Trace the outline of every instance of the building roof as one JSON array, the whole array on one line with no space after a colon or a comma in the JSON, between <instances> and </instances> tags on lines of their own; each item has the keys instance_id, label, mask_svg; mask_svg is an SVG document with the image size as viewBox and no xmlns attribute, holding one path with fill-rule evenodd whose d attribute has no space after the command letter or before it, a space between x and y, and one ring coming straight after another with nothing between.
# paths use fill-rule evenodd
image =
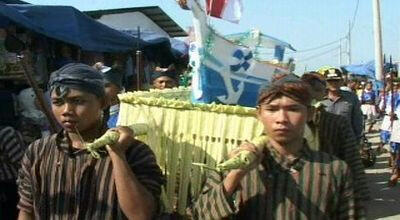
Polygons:
<instances>
[{"instance_id":1,"label":"building roof","mask_svg":"<svg viewBox=\"0 0 400 220\"><path fill-rule=\"evenodd\" d=\"M86 14L95 19L97 19L104 15L117 14L133 12L140 12L144 14L167 33L171 37L183 37L187 36L187 33L171 18L158 6L150 6L146 7L135 7L131 8L111 9L103 10L89 11L83 12Z\"/></svg>"},{"instance_id":2,"label":"building roof","mask_svg":"<svg viewBox=\"0 0 400 220\"><path fill-rule=\"evenodd\" d=\"M8 4L30 4L30 3L18 0L0 0L1 3Z\"/></svg>"}]
</instances>

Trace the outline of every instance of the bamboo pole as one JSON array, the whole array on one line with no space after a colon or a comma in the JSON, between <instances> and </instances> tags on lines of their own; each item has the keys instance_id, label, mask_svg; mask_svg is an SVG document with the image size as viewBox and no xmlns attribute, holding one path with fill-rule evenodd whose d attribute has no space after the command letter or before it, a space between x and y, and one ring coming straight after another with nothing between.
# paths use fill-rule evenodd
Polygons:
<instances>
[{"instance_id":1,"label":"bamboo pole","mask_svg":"<svg viewBox=\"0 0 400 220\"><path fill-rule=\"evenodd\" d=\"M141 52L139 42L141 38L140 33L140 26L137 27L137 32L138 36L136 48L137 48L136 53L136 90L139 91L140 91L141 85L141 77L140 79L141 71L141 64L142 50Z\"/></svg>"},{"instance_id":2,"label":"bamboo pole","mask_svg":"<svg viewBox=\"0 0 400 220\"><path fill-rule=\"evenodd\" d=\"M55 120L48 106L45 101L43 92L39 87L35 80L33 79L32 74L33 71L30 65L30 62L28 62L28 56L30 56L30 53L24 50L22 59L21 59L25 77L30 85L32 87L37 99L38 99L39 105L42 111L46 116L49 122L50 126L50 131L51 133L55 133L57 132L57 128Z\"/></svg>"},{"instance_id":3,"label":"bamboo pole","mask_svg":"<svg viewBox=\"0 0 400 220\"><path fill-rule=\"evenodd\" d=\"M142 52L139 50L137 50L136 53L136 85L137 91L140 91L141 85L141 76L140 78L141 72L141 60Z\"/></svg>"}]
</instances>

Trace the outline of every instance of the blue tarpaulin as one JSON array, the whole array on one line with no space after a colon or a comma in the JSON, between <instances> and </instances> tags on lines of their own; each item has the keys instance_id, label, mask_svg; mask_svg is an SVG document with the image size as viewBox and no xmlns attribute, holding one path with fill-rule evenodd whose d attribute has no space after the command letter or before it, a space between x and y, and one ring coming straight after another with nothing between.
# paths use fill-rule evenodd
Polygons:
<instances>
[{"instance_id":1,"label":"blue tarpaulin","mask_svg":"<svg viewBox=\"0 0 400 220\"><path fill-rule=\"evenodd\" d=\"M176 39L167 37L157 33L158 32L151 31L145 30L147 31L141 31L140 34L140 39L150 44L157 46L158 45L162 45L160 46L166 45L170 48L172 53L177 57L188 54L188 45L187 45L181 40ZM139 38L137 31L138 30L127 29L123 29L125 30L119 30L125 33L127 33L134 37Z\"/></svg>"},{"instance_id":2,"label":"blue tarpaulin","mask_svg":"<svg viewBox=\"0 0 400 220\"><path fill-rule=\"evenodd\" d=\"M350 75L363 76L367 77L367 78L375 80L375 64L374 60L369 62L365 64L353 65L342 66L342 67L345 71L349 72ZM391 68L395 68L396 66L392 64L388 63L384 63L384 72L389 72Z\"/></svg>"},{"instance_id":3,"label":"blue tarpaulin","mask_svg":"<svg viewBox=\"0 0 400 220\"><path fill-rule=\"evenodd\" d=\"M350 75L363 76L364 76L370 79L375 79L375 66L374 61L371 61L365 64L355 65L351 65L343 66L342 68L346 70Z\"/></svg>"},{"instance_id":4,"label":"blue tarpaulin","mask_svg":"<svg viewBox=\"0 0 400 220\"><path fill-rule=\"evenodd\" d=\"M52 38L71 44L78 46L83 50L101 52L125 52L136 48L138 44L142 47L149 44L145 42L127 34L109 27L94 20L73 7L67 6L52 6L30 5L7 5L0 2L0 27L13 23L40 34Z\"/></svg>"},{"instance_id":5,"label":"blue tarpaulin","mask_svg":"<svg viewBox=\"0 0 400 220\"><path fill-rule=\"evenodd\" d=\"M187 46L183 41L176 39L167 37L153 31L140 31L140 39L149 44L145 46L144 45L143 50L149 60L153 60L159 62L161 66L166 67L175 62L181 57L188 54L188 50ZM127 29L119 30L130 35L134 37L139 38L137 30Z\"/></svg>"},{"instance_id":6,"label":"blue tarpaulin","mask_svg":"<svg viewBox=\"0 0 400 220\"><path fill-rule=\"evenodd\" d=\"M378 90L383 88L383 82L381 81L376 80L375 75L375 62L373 61L371 61L365 64L354 65L342 66L342 68L348 72L349 72L350 75L357 76L362 76L366 77L371 81L374 83L374 89ZM384 65L385 71L388 71L390 65L389 63L385 63Z\"/></svg>"}]
</instances>

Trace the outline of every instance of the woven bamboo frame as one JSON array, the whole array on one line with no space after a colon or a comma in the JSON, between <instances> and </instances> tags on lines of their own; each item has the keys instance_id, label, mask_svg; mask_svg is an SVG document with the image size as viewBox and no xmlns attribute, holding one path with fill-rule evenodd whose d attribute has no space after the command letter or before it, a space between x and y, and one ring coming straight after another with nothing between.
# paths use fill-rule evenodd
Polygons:
<instances>
[{"instance_id":1,"label":"woven bamboo frame","mask_svg":"<svg viewBox=\"0 0 400 220\"><path fill-rule=\"evenodd\" d=\"M177 212L184 216L191 201L199 195L204 179L204 171L197 167L192 165L193 162L202 163L215 167L216 163L222 161L231 149L238 146L243 140L250 140L262 133L262 126L255 117L255 109L237 106L231 106L212 104L193 104L188 101L190 93L184 89L175 89L162 92L157 91L129 93L120 95L121 104L119 120L119 125L128 125L136 123L147 123L151 129L147 135L138 138L150 146L156 155L157 160L167 179L167 183L163 189L162 203L167 213Z\"/></svg>"}]
</instances>

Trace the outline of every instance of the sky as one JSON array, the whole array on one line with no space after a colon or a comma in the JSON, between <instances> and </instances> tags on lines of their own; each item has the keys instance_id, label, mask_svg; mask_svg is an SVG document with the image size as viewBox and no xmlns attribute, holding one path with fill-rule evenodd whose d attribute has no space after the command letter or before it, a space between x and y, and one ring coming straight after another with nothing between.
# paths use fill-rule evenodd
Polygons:
<instances>
[{"instance_id":1,"label":"sky","mask_svg":"<svg viewBox=\"0 0 400 220\"><path fill-rule=\"evenodd\" d=\"M342 65L348 64L347 45L347 40L338 41L339 40L347 35L349 28L349 22L353 23L355 13L354 25L351 32L351 38L352 64L359 64L374 60L373 16L372 7L372 0L359 0L358 10L355 14L357 0L242 0L244 6L242 19L238 25L219 19L212 19L211 24L219 33L228 34L242 32L255 28L266 34L290 43L298 52L294 53L287 50L286 58L293 57L296 61L296 72L315 70L324 65L339 66L340 44L342 49ZM30 3L45 5L66 5L73 6L82 11L92 10L146 6L159 6L184 29L192 25L191 12L183 10L172 0L51 0L26 0ZM400 60L400 0L380 0L381 10L383 51L387 56L392 55L395 61ZM327 46L319 47L335 41L337 42ZM319 48L314 50L308 49Z\"/></svg>"}]
</instances>

